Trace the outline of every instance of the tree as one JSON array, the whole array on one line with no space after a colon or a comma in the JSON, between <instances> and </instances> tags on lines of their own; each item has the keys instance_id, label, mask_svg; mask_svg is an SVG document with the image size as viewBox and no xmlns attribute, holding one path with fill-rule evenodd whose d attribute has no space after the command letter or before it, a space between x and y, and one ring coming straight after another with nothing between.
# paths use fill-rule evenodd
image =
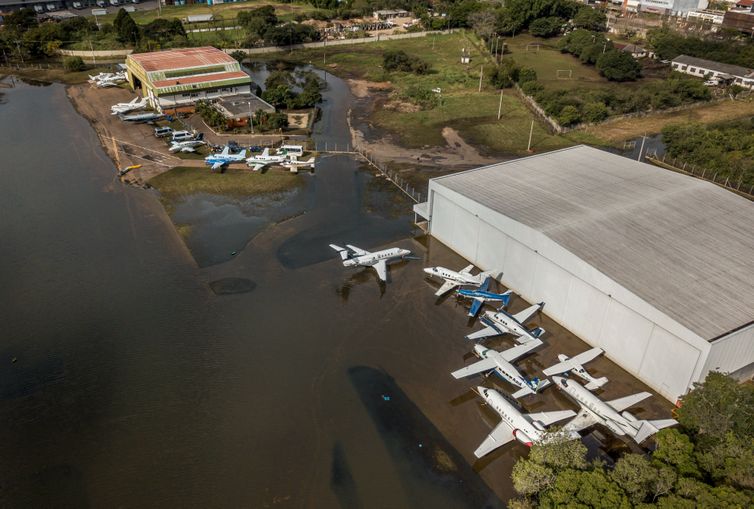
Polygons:
<instances>
[{"instance_id":1,"label":"tree","mask_svg":"<svg viewBox=\"0 0 754 509\"><path fill-rule=\"evenodd\" d=\"M519 80L521 68L511 59L504 59L501 64L493 69L488 78L491 84L498 89L511 87L516 82Z\"/></svg>"},{"instance_id":2,"label":"tree","mask_svg":"<svg viewBox=\"0 0 754 509\"><path fill-rule=\"evenodd\" d=\"M86 70L87 66L81 57L77 56L73 56L69 57L66 57L63 62L64 69L69 72L78 72Z\"/></svg>"},{"instance_id":3,"label":"tree","mask_svg":"<svg viewBox=\"0 0 754 509\"><path fill-rule=\"evenodd\" d=\"M635 80L640 76L641 70L641 65L628 53L612 49L602 54L597 60L596 67L599 72L609 80L614 81L631 81Z\"/></svg>"},{"instance_id":4,"label":"tree","mask_svg":"<svg viewBox=\"0 0 754 509\"><path fill-rule=\"evenodd\" d=\"M387 72L395 71L410 72L416 74L426 74L429 70L429 65L425 62L417 57L410 56L405 52L401 50L388 50L383 53L383 67Z\"/></svg>"},{"instance_id":5,"label":"tree","mask_svg":"<svg viewBox=\"0 0 754 509\"><path fill-rule=\"evenodd\" d=\"M555 36L559 34L564 23L564 19L557 17L546 17L534 20L529 26L529 32L533 35L538 37L547 38Z\"/></svg>"},{"instance_id":6,"label":"tree","mask_svg":"<svg viewBox=\"0 0 754 509\"><path fill-rule=\"evenodd\" d=\"M583 443L579 440L574 440L569 434L563 433L555 433L547 443L535 445L530 449L529 459L541 465L545 465L558 469L572 468L573 469L583 469L587 467L587 463L586 458L587 450Z\"/></svg>"},{"instance_id":7,"label":"tree","mask_svg":"<svg viewBox=\"0 0 754 509\"><path fill-rule=\"evenodd\" d=\"M561 125L566 126L570 126L579 123L581 120L580 114L578 110L574 105L568 105L563 108L558 116L558 121Z\"/></svg>"},{"instance_id":8,"label":"tree","mask_svg":"<svg viewBox=\"0 0 754 509\"><path fill-rule=\"evenodd\" d=\"M126 10L122 8L120 8L113 23L113 26L116 32L118 40L122 43L126 44L135 45L138 43L140 37L139 28Z\"/></svg>"},{"instance_id":9,"label":"tree","mask_svg":"<svg viewBox=\"0 0 754 509\"><path fill-rule=\"evenodd\" d=\"M607 106L601 102L596 101L594 102L590 102L584 105L583 110L583 116L585 121L592 123L598 123L604 120L608 117L609 113Z\"/></svg>"},{"instance_id":10,"label":"tree","mask_svg":"<svg viewBox=\"0 0 754 509\"><path fill-rule=\"evenodd\" d=\"M651 490L654 482L657 478L657 470L653 467L648 459L641 455L635 454L626 454L616 462L614 469L609 474L610 478L618 484L628 495L632 503L637 504L644 501L647 497Z\"/></svg>"},{"instance_id":11,"label":"tree","mask_svg":"<svg viewBox=\"0 0 754 509\"><path fill-rule=\"evenodd\" d=\"M513 468L511 476L514 488L518 494L527 496L539 493L549 488L557 477L552 468L537 463L529 459L523 459L516 462Z\"/></svg>"},{"instance_id":12,"label":"tree","mask_svg":"<svg viewBox=\"0 0 754 509\"><path fill-rule=\"evenodd\" d=\"M672 466L677 470L680 475L690 477L700 477L701 473L695 459L695 455L694 446L689 437L676 429L663 429L655 437L657 448L652 456L656 461L660 461Z\"/></svg>"},{"instance_id":13,"label":"tree","mask_svg":"<svg viewBox=\"0 0 754 509\"><path fill-rule=\"evenodd\" d=\"M578 28L594 31L605 32L607 20L605 13L600 10L587 6L582 6L573 18L573 25Z\"/></svg>"},{"instance_id":14,"label":"tree","mask_svg":"<svg viewBox=\"0 0 754 509\"><path fill-rule=\"evenodd\" d=\"M467 20L477 35L478 35L484 39L489 40L495 32L496 19L497 19L496 13L491 9L485 9L470 13Z\"/></svg>"}]
</instances>

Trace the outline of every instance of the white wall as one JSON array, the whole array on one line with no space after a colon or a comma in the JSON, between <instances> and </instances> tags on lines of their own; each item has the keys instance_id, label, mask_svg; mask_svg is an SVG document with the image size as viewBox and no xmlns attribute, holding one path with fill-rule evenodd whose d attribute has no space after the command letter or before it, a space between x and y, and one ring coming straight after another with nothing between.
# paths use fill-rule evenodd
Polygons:
<instances>
[{"instance_id":1,"label":"white wall","mask_svg":"<svg viewBox=\"0 0 754 509\"><path fill-rule=\"evenodd\" d=\"M733 372L750 364L754 358L754 323L750 325L721 338L712 343L712 347L702 372L702 377L705 377L710 370L726 372Z\"/></svg>"},{"instance_id":2,"label":"white wall","mask_svg":"<svg viewBox=\"0 0 754 509\"><path fill-rule=\"evenodd\" d=\"M431 181L430 186L430 234L482 269L503 272L500 281L530 302L544 301L546 314L591 345L602 347L608 357L668 399L674 401L699 379L711 345L538 232Z\"/></svg>"}]
</instances>

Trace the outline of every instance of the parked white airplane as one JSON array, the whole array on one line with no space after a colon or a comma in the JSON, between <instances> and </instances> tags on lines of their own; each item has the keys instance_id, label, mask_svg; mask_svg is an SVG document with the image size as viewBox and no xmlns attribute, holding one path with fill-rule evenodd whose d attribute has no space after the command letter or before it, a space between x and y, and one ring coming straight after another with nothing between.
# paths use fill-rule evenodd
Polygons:
<instances>
[{"instance_id":1,"label":"parked white airplane","mask_svg":"<svg viewBox=\"0 0 754 509\"><path fill-rule=\"evenodd\" d=\"M354 267L358 266L369 267L373 267L376 271L380 280L387 281L387 264L399 260L405 259L411 255L411 251L397 247L374 252L369 252L352 245L348 245L344 248L330 243L331 248L339 252L342 262L345 267Z\"/></svg>"},{"instance_id":2,"label":"parked white airplane","mask_svg":"<svg viewBox=\"0 0 754 509\"><path fill-rule=\"evenodd\" d=\"M624 410L651 396L647 391L609 401L603 401L579 383L562 377L553 377L555 385L569 396L581 406L581 410L578 416L564 425L564 431L577 432L600 422L617 435L631 437L638 445L661 429L678 424L674 419L652 420L640 420Z\"/></svg>"},{"instance_id":3,"label":"parked white airplane","mask_svg":"<svg viewBox=\"0 0 754 509\"><path fill-rule=\"evenodd\" d=\"M288 160L280 164L294 173L297 173L299 168L307 168L314 169L316 161L315 157L312 157L308 160L304 161L300 161L294 156L288 156Z\"/></svg>"},{"instance_id":4,"label":"parked white airplane","mask_svg":"<svg viewBox=\"0 0 754 509\"><path fill-rule=\"evenodd\" d=\"M253 169L253 171L258 171L270 164L279 164L283 162L287 159L287 155L270 155L270 148L265 148L261 154L257 155L253 155L246 159L247 165Z\"/></svg>"},{"instance_id":5,"label":"parked white airplane","mask_svg":"<svg viewBox=\"0 0 754 509\"><path fill-rule=\"evenodd\" d=\"M179 142L175 141L171 142L170 148L168 149L170 153L175 153L180 152L187 153L191 153L196 151L196 147L198 147L207 144L203 139L199 138L200 139L188 140Z\"/></svg>"},{"instance_id":6,"label":"parked white airplane","mask_svg":"<svg viewBox=\"0 0 754 509\"><path fill-rule=\"evenodd\" d=\"M502 420L474 452L475 457L480 458L515 439L529 447L536 443L544 443L553 436L545 430L545 426L576 415L572 410L557 411L523 414L495 390L479 386L477 389L487 404L501 416Z\"/></svg>"},{"instance_id":7,"label":"parked white airplane","mask_svg":"<svg viewBox=\"0 0 754 509\"><path fill-rule=\"evenodd\" d=\"M100 88L111 87L116 86L127 81L127 77L125 72L120 72L116 73L100 73L94 76L90 75L90 82L94 84Z\"/></svg>"},{"instance_id":8,"label":"parked white airplane","mask_svg":"<svg viewBox=\"0 0 754 509\"><path fill-rule=\"evenodd\" d=\"M529 341L536 340L546 331L540 327L530 330L526 329L524 325L528 320L544 306L544 303L537 303L518 313L512 315L500 308L496 312L486 311L480 321L485 325L485 328L475 332L466 336L467 339L476 340L498 335L509 333L517 337L516 341L523 344Z\"/></svg>"},{"instance_id":9,"label":"parked white airplane","mask_svg":"<svg viewBox=\"0 0 754 509\"><path fill-rule=\"evenodd\" d=\"M480 287L490 273L491 272L481 272L476 275L472 275L471 272L474 268L473 264L464 268L458 272L440 266L424 268L423 271L431 276L435 276L444 280L443 285L436 291L435 296L440 296L448 292L457 287L465 285Z\"/></svg>"},{"instance_id":10,"label":"parked white airplane","mask_svg":"<svg viewBox=\"0 0 754 509\"><path fill-rule=\"evenodd\" d=\"M111 111L112 115L116 115L121 114L128 113L132 111L137 111L146 108L148 103L148 99L146 97L142 98L136 97L131 101L127 103L118 103L111 106Z\"/></svg>"},{"instance_id":11,"label":"parked white airplane","mask_svg":"<svg viewBox=\"0 0 754 509\"><path fill-rule=\"evenodd\" d=\"M503 379L516 386L520 389L511 396L516 399L526 395L536 394L541 389L549 385L550 381L546 379L541 381L537 378L529 380L522 375L511 362L521 357L543 344L540 340L525 343L503 351L492 350L478 344L474 346L475 353L481 360L471 365L450 373L456 379L469 376L483 372L493 371Z\"/></svg>"},{"instance_id":12,"label":"parked white airplane","mask_svg":"<svg viewBox=\"0 0 754 509\"><path fill-rule=\"evenodd\" d=\"M550 376L568 372L570 372L588 382L585 388L591 391L601 387L608 381L608 377L603 377L596 379L589 374L583 367L583 364L589 362L604 352L599 348L593 348L571 358L563 354L557 355L560 362L542 371L546 376Z\"/></svg>"}]
</instances>

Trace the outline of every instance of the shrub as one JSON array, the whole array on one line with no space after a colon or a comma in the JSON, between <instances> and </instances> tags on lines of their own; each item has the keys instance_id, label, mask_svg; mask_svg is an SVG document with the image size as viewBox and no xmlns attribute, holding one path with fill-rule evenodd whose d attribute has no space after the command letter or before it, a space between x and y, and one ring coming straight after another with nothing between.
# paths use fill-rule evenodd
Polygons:
<instances>
[{"instance_id":1,"label":"shrub","mask_svg":"<svg viewBox=\"0 0 754 509\"><path fill-rule=\"evenodd\" d=\"M570 126L579 123L581 119L578 109L575 106L569 105L563 108L558 116L558 121L561 125L566 126Z\"/></svg>"},{"instance_id":2,"label":"shrub","mask_svg":"<svg viewBox=\"0 0 754 509\"><path fill-rule=\"evenodd\" d=\"M557 17L545 17L534 20L529 26L529 32L536 37L549 38L559 34L564 23L564 19Z\"/></svg>"},{"instance_id":3,"label":"shrub","mask_svg":"<svg viewBox=\"0 0 754 509\"><path fill-rule=\"evenodd\" d=\"M86 70L87 66L81 57L77 56L71 56L64 58L63 63L64 69L69 72L78 72Z\"/></svg>"},{"instance_id":4,"label":"shrub","mask_svg":"<svg viewBox=\"0 0 754 509\"><path fill-rule=\"evenodd\" d=\"M614 81L631 81L635 80L640 76L641 70L641 66L630 54L617 50L611 49L600 55L596 62L596 67L599 72L609 80Z\"/></svg>"},{"instance_id":5,"label":"shrub","mask_svg":"<svg viewBox=\"0 0 754 509\"><path fill-rule=\"evenodd\" d=\"M537 74L535 70L527 67L520 68L518 75L518 83L521 85L528 82L533 82L537 80Z\"/></svg>"},{"instance_id":6,"label":"shrub","mask_svg":"<svg viewBox=\"0 0 754 509\"><path fill-rule=\"evenodd\" d=\"M387 72L395 71L410 72L416 74L426 74L429 70L429 66L427 63L416 57L411 57L402 50L391 51L386 51L383 56L383 67Z\"/></svg>"},{"instance_id":7,"label":"shrub","mask_svg":"<svg viewBox=\"0 0 754 509\"><path fill-rule=\"evenodd\" d=\"M583 116L585 121L593 123L597 123L605 120L608 116L608 108L604 103L600 102L590 102L585 105L583 109Z\"/></svg>"}]
</instances>

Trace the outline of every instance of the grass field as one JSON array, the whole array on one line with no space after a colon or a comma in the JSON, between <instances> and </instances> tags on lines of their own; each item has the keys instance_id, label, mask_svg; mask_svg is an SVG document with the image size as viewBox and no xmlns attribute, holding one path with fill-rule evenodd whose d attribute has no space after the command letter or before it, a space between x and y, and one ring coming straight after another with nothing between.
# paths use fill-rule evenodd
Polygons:
<instances>
[{"instance_id":1,"label":"grass field","mask_svg":"<svg viewBox=\"0 0 754 509\"><path fill-rule=\"evenodd\" d=\"M274 6L278 17L283 20L290 20L297 14L305 14L318 10L307 3L284 3L261 0L253 0L245 2L236 2L209 6L205 4L196 4L181 6L163 6L161 18L176 18L181 19L191 15L212 14L216 20L236 19L238 11L253 9L268 5ZM137 24L146 24L161 16L158 10L137 10L130 14ZM110 13L106 15L97 17L100 23L112 23L118 13ZM90 11L86 11L89 15L91 17ZM187 25L187 29L192 27Z\"/></svg>"},{"instance_id":2,"label":"grass field","mask_svg":"<svg viewBox=\"0 0 754 509\"><path fill-rule=\"evenodd\" d=\"M491 57L482 50L478 39L471 33L460 33L350 46L327 47L326 56L328 70L341 77L367 80L376 82L389 81L394 89L393 96L399 96L413 86L429 89L440 87L442 100L440 106L420 111L404 112L379 107L371 119L377 126L397 135L401 145L411 148L446 145L441 131L446 126L456 129L465 140L485 153L523 154L526 150L532 115L511 90L504 91L502 119L497 121L500 94L483 78L482 91L478 92L480 67L484 66L484 76L488 75L495 65ZM393 49L404 51L429 63L432 71L425 75L396 72L388 73L381 68L384 51ZM550 135L539 122L534 122L533 149L546 150L572 145L577 140L590 139L590 135L582 133L572 137ZM285 59L322 65L324 50L296 50L291 54L274 54L263 57L270 59ZM463 48L470 52L471 65L461 64L460 58Z\"/></svg>"},{"instance_id":3,"label":"grass field","mask_svg":"<svg viewBox=\"0 0 754 509\"><path fill-rule=\"evenodd\" d=\"M150 179L149 183L161 193L163 201L171 201L182 196L200 193L217 194L235 196L244 196L284 192L301 185L303 181L295 175L288 172L271 171L264 174L254 173L249 170L230 168L223 173L212 173L207 167L177 167Z\"/></svg>"}]
</instances>

